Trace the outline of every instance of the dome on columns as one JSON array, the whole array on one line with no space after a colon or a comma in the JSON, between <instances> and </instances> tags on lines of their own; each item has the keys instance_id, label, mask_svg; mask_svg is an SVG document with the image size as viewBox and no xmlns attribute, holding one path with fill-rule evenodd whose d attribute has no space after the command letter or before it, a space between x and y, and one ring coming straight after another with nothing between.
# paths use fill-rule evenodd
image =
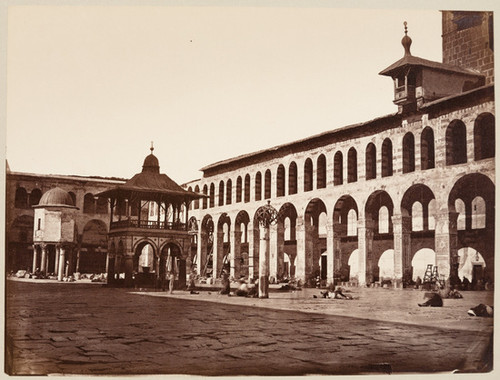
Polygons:
<instances>
[{"instance_id":1,"label":"dome on columns","mask_svg":"<svg viewBox=\"0 0 500 380\"><path fill-rule=\"evenodd\" d=\"M40 199L38 206L68 206L73 207L75 206L72 199L71 195L66 191L58 187L55 187L44 193Z\"/></svg>"}]
</instances>

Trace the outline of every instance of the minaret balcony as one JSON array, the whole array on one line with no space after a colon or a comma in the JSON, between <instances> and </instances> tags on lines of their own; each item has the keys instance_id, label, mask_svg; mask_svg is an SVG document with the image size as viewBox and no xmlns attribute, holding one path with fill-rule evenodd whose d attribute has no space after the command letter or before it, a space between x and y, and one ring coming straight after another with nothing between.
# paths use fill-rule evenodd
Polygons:
<instances>
[{"instance_id":1,"label":"minaret balcony","mask_svg":"<svg viewBox=\"0 0 500 380\"><path fill-rule=\"evenodd\" d=\"M113 230L132 228L151 230L164 230L187 231L187 224L179 222L163 222L143 220L126 219L126 220L117 221L110 223L110 231Z\"/></svg>"}]
</instances>

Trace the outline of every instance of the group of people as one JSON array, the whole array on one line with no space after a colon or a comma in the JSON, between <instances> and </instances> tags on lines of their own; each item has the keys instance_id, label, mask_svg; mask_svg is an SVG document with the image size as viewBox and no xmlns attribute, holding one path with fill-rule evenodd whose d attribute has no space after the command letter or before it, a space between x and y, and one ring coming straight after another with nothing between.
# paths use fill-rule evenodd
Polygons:
<instances>
[{"instance_id":1,"label":"group of people","mask_svg":"<svg viewBox=\"0 0 500 380\"><path fill-rule=\"evenodd\" d=\"M255 281L251 280L247 283L245 279L241 278L237 289L234 293L234 295L242 297L258 297L258 287ZM218 293L225 295L231 296L232 295L230 287L230 281L228 272L225 268L222 272L221 280L222 284L221 291Z\"/></svg>"}]
</instances>

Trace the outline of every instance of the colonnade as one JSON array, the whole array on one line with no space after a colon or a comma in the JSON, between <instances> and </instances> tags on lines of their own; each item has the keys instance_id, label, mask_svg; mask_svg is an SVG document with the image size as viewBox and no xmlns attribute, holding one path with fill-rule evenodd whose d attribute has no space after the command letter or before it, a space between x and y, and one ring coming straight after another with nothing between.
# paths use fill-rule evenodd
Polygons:
<instances>
[{"instance_id":1,"label":"colonnade","mask_svg":"<svg viewBox=\"0 0 500 380\"><path fill-rule=\"evenodd\" d=\"M76 272L79 272L79 264L80 254L79 250L75 252L75 244L56 244L38 243L33 245L33 259L32 270L34 274L38 270L41 274L46 275L49 273L53 273L57 275L57 280L62 281L64 277L68 277L74 273L73 269L76 264ZM50 260L50 251L54 252L53 260ZM53 247L53 250L49 250L49 247Z\"/></svg>"}]
</instances>

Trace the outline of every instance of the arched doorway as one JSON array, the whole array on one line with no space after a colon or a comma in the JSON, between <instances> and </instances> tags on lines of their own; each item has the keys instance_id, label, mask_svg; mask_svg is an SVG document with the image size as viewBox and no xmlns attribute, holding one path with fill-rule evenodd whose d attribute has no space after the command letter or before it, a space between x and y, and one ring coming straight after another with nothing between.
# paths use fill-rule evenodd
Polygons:
<instances>
[{"instance_id":1,"label":"arched doorway","mask_svg":"<svg viewBox=\"0 0 500 380\"><path fill-rule=\"evenodd\" d=\"M169 273L173 274L175 279L174 282L174 289L184 289L186 286L186 261L182 254L180 247L176 244L172 242L166 244L162 247L159 259L159 266L158 270L160 279L166 278ZM164 283L165 287L167 286L166 281Z\"/></svg>"}]
</instances>

